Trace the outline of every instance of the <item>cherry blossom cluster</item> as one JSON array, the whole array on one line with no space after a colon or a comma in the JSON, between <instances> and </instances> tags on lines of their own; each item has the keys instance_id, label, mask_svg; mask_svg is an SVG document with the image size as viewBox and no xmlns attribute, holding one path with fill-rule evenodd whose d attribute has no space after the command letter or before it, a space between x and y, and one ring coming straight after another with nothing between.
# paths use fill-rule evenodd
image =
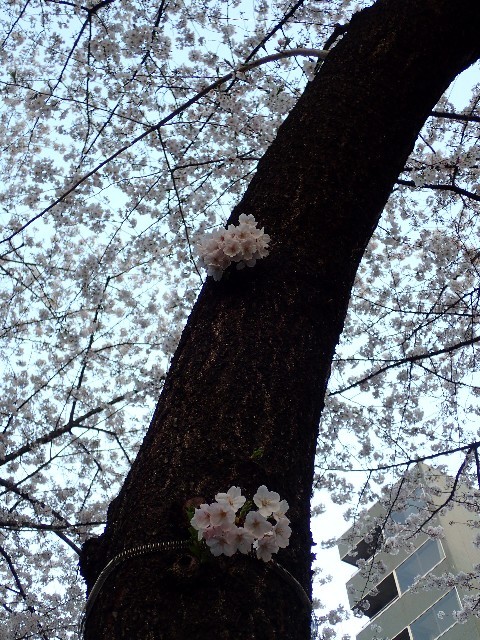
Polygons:
<instances>
[{"instance_id":1,"label":"cherry blossom cluster","mask_svg":"<svg viewBox=\"0 0 480 640\"><path fill-rule=\"evenodd\" d=\"M231 263L236 263L238 270L246 266L253 267L258 259L265 258L269 254L268 247L270 239L269 235L265 234L263 228L257 228L257 223L253 215L240 214L238 226L229 225L227 229L215 230L209 233L204 234L197 243L196 249L200 265L206 269L207 275L211 275L216 281L220 280L225 269L229 267Z\"/></svg>"},{"instance_id":2,"label":"cherry blossom cluster","mask_svg":"<svg viewBox=\"0 0 480 640\"><path fill-rule=\"evenodd\" d=\"M192 527L198 531L198 540L204 540L214 556L224 555L231 556L238 551L246 555L255 548L257 557L265 562L270 561L273 554L288 546L291 533L290 522L285 515L288 509L288 503L280 498L279 494L269 490L262 484L253 497L253 501L258 508L257 510L248 510L248 504L239 487L233 486L225 493L218 493L215 497L215 502L211 504L202 504L195 512L191 520Z\"/></svg>"}]
</instances>

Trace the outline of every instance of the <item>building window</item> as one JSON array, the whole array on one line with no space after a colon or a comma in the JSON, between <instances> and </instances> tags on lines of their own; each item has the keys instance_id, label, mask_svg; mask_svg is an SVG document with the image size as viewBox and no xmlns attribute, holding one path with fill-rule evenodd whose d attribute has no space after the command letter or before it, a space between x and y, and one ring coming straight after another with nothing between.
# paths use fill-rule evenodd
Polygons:
<instances>
[{"instance_id":1,"label":"building window","mask_svg":"<svg viewBox=\"0 0 480 640\"><path fill-rule=\"evenodd\" d=\"M391 519L398 524L404 524L409 516L413 514L417 514L426 506L424 497L424 493L422 488L417 488L415 491L415 497L410 498L403 508L397 511L393 511L390 515Z\"/></svg>"},{"instance_id":2,"label":"building window","mask_svg":"<svg viewBox=\"0 0 480 640\"><path fill-rule=\"evenodd\" d=\"M365 615L371 618L398 597L398 591L393 573L392 573L379 583L376 588L361 600L354 608Z\"/></svg>"},{"instance_id":3,"label":"building window","mask_svg":"<svg viewBox=\"0 0 480 640\"><path fill-rule=\"evenodd\" d=\"M342 561L357 566L357 561L360 559L367 560L380 550L380 548L383 536L381 527L378 526L364 539L360 541L352 551L342 558Z\"/></svg>"},{"instance_id":4,"label":"building window","mask_svg":"<svg viewBox=\"0 0 480 640\"><path fill-rule=\"evenodd\" d=\"M400 588L402 593L409 589L415 581L415 578L423 576L427 573L437 564L443 559L444 555L438 542L430 539L421 546L400 565L395 570Z\"/></svg>"},{"instance_id":5,"label":"building window","mask_svg":"<svg viewBox=\"0 0 480 640\"><path fill-rule=\"evenodd\" d=\"M434 640L443 633L456 622L452 612L459 610L461 607L455 588L443 597L429 609L410 625L413 640Z\"/></svg>"}]
</instances>

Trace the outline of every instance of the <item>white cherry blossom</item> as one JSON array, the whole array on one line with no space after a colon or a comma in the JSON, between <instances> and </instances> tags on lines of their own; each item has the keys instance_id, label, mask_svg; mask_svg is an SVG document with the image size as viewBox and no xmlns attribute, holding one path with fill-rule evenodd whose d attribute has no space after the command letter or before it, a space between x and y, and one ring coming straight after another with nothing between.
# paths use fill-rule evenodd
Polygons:
<instances>
[{"instance_id":1,"label":"white cherry blossom","mask_svg":"<svg viewBox=\"0 0 480 640\"><path fill-rule=\"evenodd\" d=\"M273 511L273 517L277 520L284 519L287 512L289 508L288 502L285 500L281 500L279 503L278 508Z\"/></svg>"},{"instance_id":2,"label":"white cherry blossom","mask_svg":"<svg viewBox=\"0 0 480 640\"><path fill-rule=\"evenodd\" d=\"M289 525L289 520L286 518L280 518L277 522L273 529L275 536L276 543L280 548L284 548L288 546L290 537L292 531Z\"/></svg>"},{"instance_id":3,"label":"white cherry blossom","mask_svg":"<svg viewBox=\"0 0 480 640\"><path fill-rule=\"evenodd\" d=\"M256 551L257 557L265 562L269 562L272 558L272 555L278 552L280 546L277 541L276 536L274 532L269 532L268 534L263 536L255 541L254 546Z\"/></svg>"},{"instance_id":4,"label":"white cherry blossom","mask_svg":"<svg viewBox=\"0 0 480 640\"><path fill-rule=\"evenodd\" d=\"M199 539L200 539L204 530L208 528L211 524L210 507L206 504L201 504L200 508L196 508L193 516L190 522L193 527L198 530Z\"/></svg>"},{"instance_id":5,"label":"white cherry blossom","mask_svg":"<svg viewBox=\"0 0 480 640\"><path fill-rule=\"evenodd\" d=\"M254 216L241 214L238 226L229 225L227 229L215 230L200 237L196 244L196 250L199 257L199 264L205 267L208 275L212 275L215 280L220 280L223 272L232 262L237 263L237 270L246 266L253 267L258 259L266 257L269 253L268 249L270 238L263 229L258 229Z\"/></svg>"},{"instance_id":6,"label":"white cherry blossom","mask_svg":"<svg viewBox=\"0 0 480 640\"><path fill-rule=\"evenodd\" d=\"M251 510L244 514L234 515L245 505L246 499L241 493L241 489L233 485L226 493L220 492L215 495L215 502L209 505L203 504L196 508L190 522L191 526L197 531L197 537L200 542L202 538L215 556L222 555L232 556L236 551L246 554L252 551L252 545L257 551L257 557L265 561L269 561L272 554L288 546L291 533L288 519L282 514L288 507L286 501L276 500L277 513L275 518L270 512L271 521L262 515L260 511ZM255 495L260 495L265 499L277 495L273 492L264 493L266 489L263 484L257 491Z\"/></svg>"},{"instance_id":7,"label":"white cherry blossom","mask_svg":"<svg viewBox=\"0 0 480 640\"><path fill-rule=\"evenodd\" d=\"M258 508L261 515L267 517L276 512L280 509L280 498L279 494L273 491L269 491L265 485L261 485L258 489L256 493L253 497L254 502Z\"/></svg>"},{"instance_id":8,"label":"white cherry blossom","mask_svg":"<svg viewBox=\"0 0 480 640\"><path fill-rule=\"evenodd\" d=\"M226 502L222 503L213 503L209 505L208 510L210 518L210 523L215 527L221 527L228 528L235 520L235 512L231 505Z\"/></svg>"},{"instance_id":9,"label":"white cherry blossom","mask_svg":"<svg viewBox=\"0 0 480 640\"><path fill-rule=\"evenodd\" d=\"M215 556L223 555L232 556L237 551L238 547L236 543L236 539L232 539L229 535L229 530L219 526L215 526L206 530L203 536L211 552Z\"/></svg>"},{"instance_id":10,"label":"white cherry blossom","mask_svg":"<svg viewBox=\"0 0 480 640\"><path fill-rule=\"evenodd\" d=\"M273 530L273 527L260 512L251 511L246 515L245 522L245 529L251 533L255 538L260 538Z\"/></svg>"},{"instance_id":11,"label":"white cherry blossom","mask_svg":"<svg viewBox=\"0 0 480 640\"><path fill-rule=\"evenodd\" d=\"M239 552L244 554L248 554L252 550L252 545L255 539L253 535L248 530L243 527L233 527L227 531L227 539L230 544L234 545Z\"/></svg>"},{"instance_id":12,"label":"white cherry blossom","mask_svg":"<svg viewBox=\"0 0 480 640\"><path fill-rule=\"evenodd\" d=\"M225 493L219 493L215 495L215 500L219 503L225 503L230 505L232 509L236 512L245 504L246 498L241 495L241 488L233 486Z\"/></svg>"}]
</instances>

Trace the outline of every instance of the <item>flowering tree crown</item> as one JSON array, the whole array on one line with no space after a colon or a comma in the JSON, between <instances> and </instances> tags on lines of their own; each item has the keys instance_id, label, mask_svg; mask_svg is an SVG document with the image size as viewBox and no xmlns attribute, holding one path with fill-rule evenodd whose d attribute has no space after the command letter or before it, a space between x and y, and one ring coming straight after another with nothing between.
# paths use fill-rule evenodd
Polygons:
<instances>
[{"instance_id":1,"label":"flowering tree crown","mask_svg":"<svg viewBox=\"0 0 480 640\"><path fill-rule=\"evenodd\" d=\"M196 0L157 3L92 1L86 3L3 0L0 13L2 84L0 95L1 175L1 359L0 506L2 632L8 640L39 633L72 640L72 624L84 603L84 586L77 569L81 543L103 528L108 503L116 494L134 457L163 385L164 374L202 283L193 263L190 239L223 224L251 180L258 162L315 71L317 58L281 58L245 72L245 63L302 44L324 49L336 23L348 26L353 13L374 0L332 0L323 3ZM477 67L463 76L462 91L444 95L430 116L393 191L358 272L343 336L337 348L321 423L315 489L328 491L335 504L345 505L347 519L358 521L357 506L378 499L378 486L395 484L410 460L464 447L470 454L462 474L478 489L475 451L467 446L478 441L480 359L478 355L480 224L480 105ZM276 223L275 249L289 236L298 237L299 258L311 259L300 251L303 228L283 214ZM234 69L231 79L205 93L205 87ZM248 210L271 229L257 206ZM298 270L299 287L314 284ZM358 479L358 460L365 471L363 484ZM474 93L466 95L469 77ZM478 514L478 496L471 505Z\"/></svg>"}]
</instances>

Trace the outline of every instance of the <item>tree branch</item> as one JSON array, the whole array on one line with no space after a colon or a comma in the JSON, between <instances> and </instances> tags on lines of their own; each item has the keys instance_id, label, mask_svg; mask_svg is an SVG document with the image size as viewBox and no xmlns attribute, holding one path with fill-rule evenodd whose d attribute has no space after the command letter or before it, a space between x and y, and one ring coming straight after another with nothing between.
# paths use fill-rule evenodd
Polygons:
<instances>
[{"instance_id":1,"label":"tree branch","mask_svg":"<svg viewBox=\"0 0 480 640\"><path fill-rule=\"evenodd\" d=\"M468 448L468 449L463 462L458 470L454 479L454 482L450 493L444 502L439 506L432 511L428 517L413 533L410 537L414 537L417 533L421 532L424 527L429 522L448 504L453 500L459 481L461 475L467 463L469 455L473 451L474 447L472 446Z\"/></svg>"},{"instance_id":2,"label":"tree branch","mask_svg":"<svg viewBox=\"0 0 480 640\"><path fill-rule=\"evenodd\" d=\"M198 92L191 98L175 109L167 116L154 125L150 126L142 133L113 153L76 181L60 196L49 205L11 234L0 241L0 244L9 242L36 221L59 204L82 184L123 153L151 134L158 130L203 97L240 73L244 73L261 65L287 57L298 56L314 56L320 58L325 58L329 51L305 48L296 48L266 56L253 62L242 64L233 71L225 75Z\"/></svg>"},{"instance_id":3,"label":"tree branch","mask_svg":"<svg viewBox=\"0 0 480 640\"><path fill-rule=\"evenodd\" d=\"M16 570L12 560L10 556L2 546L0 546L0 554L6 562L12 575L18 590L22 598L25 603L28 610L31 614L36 615L35 610L33 606L27 603L27 595L24 589L19 576ZM48 640L47 636L41 625L40 621L37 621L38 630L43 640Z\"/></svg>"},{"instance_id":4,"label":"tree branch","mask_svg":"<svg viewBox=\"0 0 480 640\"><path fill-rule=\"evenodd\" d=\"M418 185L412 180L408 180L398 179L396 182L397 184L421 189L428 188L433 190L437 190L450 191L459 195L464 196L476 201L480 201L480 195L468 191L462 188L455 185L447 184L426 184Z\"/></svg>"},{"instance_id":5,"label":"tree branch","mask_svg":"<svg viewBox=\"0 0 480 640\"><path fill-rule=\"evenodd\" d=\"M105 405L91 410L80 416L70 421L58 428L54 429L31 442L24 445L15 451L0 458L0 465L5 464L31 451L35 448L41 445L46 444L63 435L70 432L73 428L81 426L85 420L106 410ZM112 406L127 399L131 395L139 394L141 390L135 390L117 397L107 403L108 406Z\"/></svg>"},{"instance_id":6,"label":"tree branch","mask_svg":"<svg viewBox=\"0 0 480 640\"><path fill-rule=\"evenodd\" d=\"M30 496L25 492L19 489L14 482L0 478L0 485L28 502L34 506L40 507L43 510L48 509L54 517L63 522L69 527L71 526L67 519L62 516L59 512L49 507L42 501ZM66 535L59 531L55 531L53 532L69 546L79 555L81 551L79 547L69 539Z\"/></svg>"},{"instance_id":7,"label":"tree branch","mask_svg":"<svg viewBox=\"0 0 480 640\"><path fill-rule=\"evenodd\" d=\"M387 371L407 363L414 363L421 360L452 352L458 349L480 342L480 336L475 336L473 338L437 350L409 356L395 361L388 365L387 365L347 386L327 394L330 396L338 395L358 386Z\"/></svg>"},{"instance_id":8,"label":"tree branch","mask_svg":"<svg viewBox=\"0 0 480 640\"><path fill-rule=\"evenodd\" d=\"M278 30L282 28L295 13L306 0L298 0L293 6L273 28L264 36L260 42L251 52L245 60L243 64L247 64L256 54Z\"/></svg>"},{"instance_id":9,"label":"tree branch","mask_svg":"<svg viewBox=\"0 0 480 640\"><path fill-rule=\"evenodd\" d=\"M470 450L477 450L480 445L480 441L476 441L466 445L436 453L414 458L398 463L394 463L386 465L382 465L374 468L353 468L351 469L339 467L330 467L325 470L330 471L349 473L365 472L372 473L381 471L385 471L414 464L419 462L423 462L427 460L431 460L463 451Z\"/></svg>"},{"instance_id":10,"label":"tree branch","mask_svg":"<svg viewBox=\"0 0 480 640\"><path fill-rule=\"evenodd\" d=\"M458 114L453 112L437 111L432 111L431 115L435 117L456 120L466 122L480 122L480 116L462 114Z\"/></svg>"}]
</instances>

